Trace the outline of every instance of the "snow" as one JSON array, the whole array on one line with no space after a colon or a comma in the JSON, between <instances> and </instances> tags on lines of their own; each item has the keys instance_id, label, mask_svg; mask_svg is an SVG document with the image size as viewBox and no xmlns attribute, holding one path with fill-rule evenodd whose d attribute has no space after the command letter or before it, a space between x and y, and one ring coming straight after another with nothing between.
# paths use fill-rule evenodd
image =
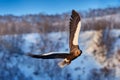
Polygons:
<instances>
[{"instance_id":1,"label":"snow","mask_svg":"<svg viewBox=\"0 0 120 80\"><path fill-rule=\"evenodd\" d=\"M80 75L85 75L80 77L84 80L86 80L88 75L90 74L91 70L95 68L96 69L97 69L101 68L101 66L98 62L97 64L97 61L95 61L94 57L88 54L84 53L82 55L71 63L70 66L69 66L72 72L73 79L75 79L76 80L79 74ZM78 67L78 71L77 69ZM75 69L76 69L76 70L75 71Z\"/></svg>"},{"instance_id":2,"label":"snow","mask_svg":"<svg viewBox=\"0 0 120 80\"><path fill-rule=\"evenodd\" d=\"M29 42L36 43L36 41L39 37L39 34L35 33L30 33L32 34L26 34L23 39L25 39L25 41Z\"/></svg>"},{"instance_id":3,"label":"snow","mask_svg":"<svg viewBox=\"0 0 120 80\"><path fill-rule=\"evenodd\" d=\"M110 35L114 37L119 37L120 39L120 30L118 29L114 29L112 30Z\"/></svg>"},{"instance_id":4,"label":"snow","mask_svg":"<svg viewBox=\"0 0 120 80\"><path fill-rule=\"evenodd\" d=\"M13 56L13 58L11 55L11 62L7 61L3 64L7 64L7 66L11 68L14 66L18 67L22 74L26 77L31 77L31 80L52 80L50 79L57 80L55 79L62 80L67 80L65 79L70 78L73 80L89 80L88 78L93 74L92 71L93 70L99 70L97 73L100 75L104 75L104 73L100 72L103 67L108 64L107 60L105 64L101 64L98 60L96 60L95 56L92 54L94 50L95 49L97 48L95 44L99 42L99 36L101 36L100 32L96 31L86 31L84 32L80 32L79 41L79 46L83 53L82 52L81 56L71 62L71 64L62 69L58 67L57 63L61 60L58 59L54 60L48 60L34 59L29 57L25 55L18 55L18 57ZM45 52L40 49L46 50L44 51L48 53L50 52L51 53L49 54L58 52L59 53L64 52L68 52L69 50L69 37L68 32L52 32L54 33L44 34L46 35L36 33L26 34L23 35L22 38L24 41L22 44L24 45L21 47L24 53L25 54L31 51L31 49L35 50L36 53L38 48L38 54L44 53ZM114 30L116 29L110 31L110 33L113 38L115 38L114 47L115 51L119 50L120 48L120 30ZM117 66L118 67L112 69L115 69L115 77L117 77L116 80L119 80L120 78L120 64L118 60L117 61L115 55L111 63L115 63ZM4 54L2 53L4 52L0 52L0 60L2 60ZM3 37L7 39L11 36L8 35ZM100 76L104 78L101 78L105 80L106 79L102 76ZM33 45L33 47L31 48L29 47ZM61 76L62 77L57 77L57 76ZM44 47L45 45L45 49ZM118 52L114 52L116 53ZM34 54L36 54L35 52ZM8 53L7 55L9 55ZM36 70L36 74L35 72ZM11 79L13 79L12 77Z\"/></svg>"}]
</instances>

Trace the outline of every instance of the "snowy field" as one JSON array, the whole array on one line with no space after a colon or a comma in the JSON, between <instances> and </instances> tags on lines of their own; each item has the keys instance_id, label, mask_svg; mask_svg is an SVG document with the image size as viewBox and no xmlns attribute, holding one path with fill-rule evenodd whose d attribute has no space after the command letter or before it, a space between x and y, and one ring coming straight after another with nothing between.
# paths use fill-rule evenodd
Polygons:
<instances>
[{"instance_id":1,"label":"snowy field","mask_svg":"<svg viewBox=\"0 0 120 80\"><path fill-rule=\"evenodd\" d=\"M116 29L108 31L107 30L101 31L103 30L95 31L89 31L81 32L79 38L79 44L80 48L83 52L83 54L75 60L69 65L64 68L59 68L59 66L57 65L60 60L61 59L50 60L34 59L25 55L29 52L31 52L35 54L40 54L48 52L57 52L55 51L62 52L68 52L69 50L69 33L67 32L54 32L47 34L41 34L35 33L20 35L10 35L0 36L0 43L1 41L0 50L0 80L120 80L120 34L120 30L114 30Z\"/></svg>"}]
</instances>

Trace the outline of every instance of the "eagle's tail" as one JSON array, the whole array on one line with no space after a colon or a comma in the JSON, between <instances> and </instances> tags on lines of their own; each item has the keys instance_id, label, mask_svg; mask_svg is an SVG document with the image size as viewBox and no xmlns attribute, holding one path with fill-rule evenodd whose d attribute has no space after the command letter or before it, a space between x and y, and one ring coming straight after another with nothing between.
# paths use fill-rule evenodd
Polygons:
<instances>
[{"instance_id":1,"label":"eagle's tail","mask_svg":"<svg viewBox=\"0 0 120 80\"><path fill-rule=\"evenodd\" d=\"M64 60L58 63L58 66L62 68L70 64L70 60L68 60L65 58Z\"/></svg>"}]
</instances>

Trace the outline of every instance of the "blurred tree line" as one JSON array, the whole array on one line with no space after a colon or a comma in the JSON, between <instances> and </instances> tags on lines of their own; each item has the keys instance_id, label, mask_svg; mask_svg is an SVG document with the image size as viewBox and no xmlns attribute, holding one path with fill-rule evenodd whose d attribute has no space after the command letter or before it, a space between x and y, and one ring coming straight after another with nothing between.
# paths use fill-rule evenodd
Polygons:
<instances>
[{"instance_id":1,"label":"blurred tree line","mask_svg":"<svg viewBox=\"0 0 120 80\"><path fill-rule=\"evenodd\" d=\"M52 15L41 14L33 15L24 15L20 16L8 15L0 16L0 35L9 34L21 34L34 32L43 33L48 33L54 31L56 32L61 31L68 31L69 29L69 20L71 12L65 12L67 13ZM95 29L95 30L103 27L108 27L108 26L112 28L120 28L120 21L118 20L116 21L114 16L109 17L111 18L106 19L104 16L108 15L112 15L119 14L120 12L120 7L115 7L113 8L109 7L111 8L99 9L91 9L88 11L84 11L80 12L81 17L83 18L82 21L83 19L82 28L83 26L82 30L86 30ZM95 17L101 17L100 19L96 19ZM90 18L93 20L88 20ZM118 17L120 17L119 15Z\"/></svg>"}]
</instances>

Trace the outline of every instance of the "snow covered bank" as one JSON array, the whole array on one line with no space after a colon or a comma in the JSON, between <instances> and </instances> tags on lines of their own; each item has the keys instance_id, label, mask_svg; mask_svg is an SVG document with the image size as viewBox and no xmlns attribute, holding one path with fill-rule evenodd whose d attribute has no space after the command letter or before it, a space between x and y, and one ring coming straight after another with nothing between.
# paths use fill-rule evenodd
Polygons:
<instances>
[{"instance_id":1,"label":"snow covered bank","mask_svg":"<svg viewBox=\"0 0 120 80\"><path fill-rule=\"evenodd\" d=\"M82 50L83 50L83 54L78 58L75 60L68 66L62 69L57 66L57 64L60 60L58 59L54 60L50 60L34 59L29 57L25 55L27 52L31 52L35 54L41 54L45 52L58 51L64 52L68 52L69 50L69 33L65 32L59 32L47 34L39 34L35 33L20 35L13 36L15 37L9 35L5 36L1 36L0 43L1 41L0 50L0 64L1 62L0 69L0 79L5 80L20 80L18 79L25 80L51 80L99 80L107 80L105 79L112 80L119 80L120 78L120 58L118 57L119 53L118 50L120 50L120 30L111 30L110 33L112 39L113 37L114 41L112 44L113 48L112 52L113 51L114 51L111 57L108 58L106 54L108 54L105 47L105 51L103 51L103 46L107 46L105 44L101 45L102 40L100 39L103 39L103 31L89 31L81 32L79 38L79 45ZM109 41L107 38L105 42ZM102 56L101 53L105 53Z\"/></svg>"}]
</instances>

